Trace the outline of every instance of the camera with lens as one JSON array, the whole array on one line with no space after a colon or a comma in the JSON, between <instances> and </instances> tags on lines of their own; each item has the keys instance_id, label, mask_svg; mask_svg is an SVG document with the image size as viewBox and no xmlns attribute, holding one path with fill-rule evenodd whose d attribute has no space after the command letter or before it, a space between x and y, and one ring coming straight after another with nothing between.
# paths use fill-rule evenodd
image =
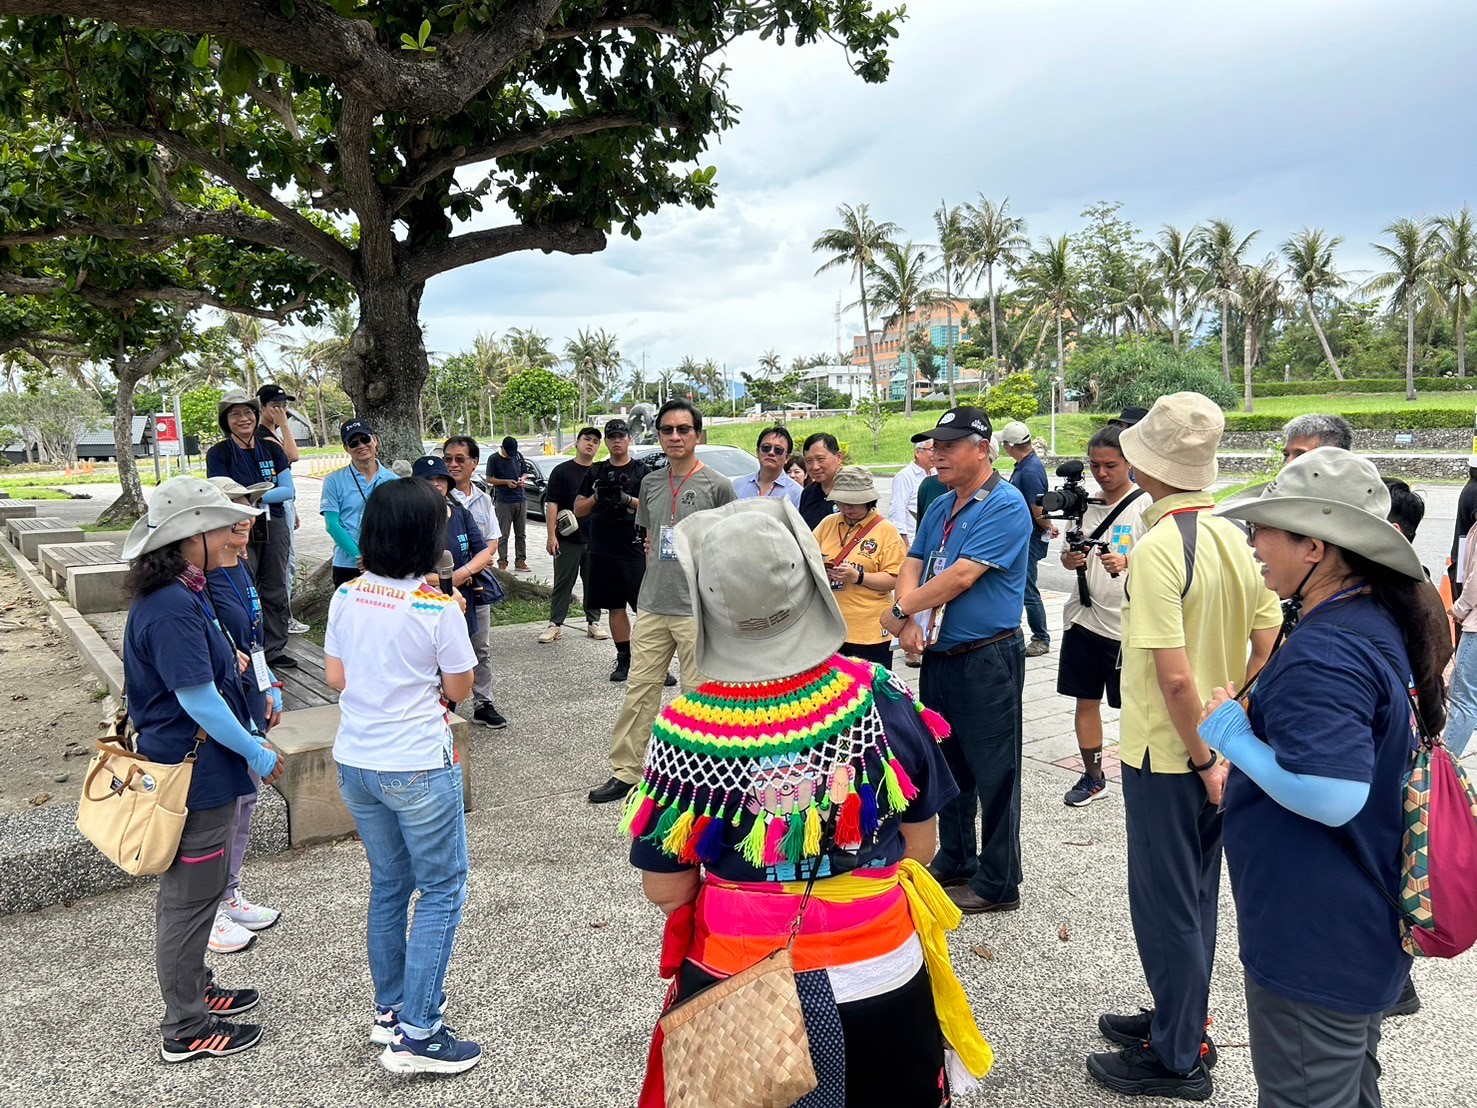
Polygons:
<instances>
[{"instance_id":1,"label":"camera with lens","mask_svg":"<svg viewBox=\"0 0 1477 1108\"><path fill-rule=\"evenodd\" d=\"M594 492L597 508L608 518L615 518L624 510L630 508L633 498L626 492L619 477L615 476L603 476L594 482Z\"/></svg>"},{"instance_id":2,"label":"camera with lens","mask_svg":"<svg viewBox=\"0 0 1477 1108\"><path fill-rule=\"evenodd\" d=\"M1064 538L1069 550L1089 556L1095 551L1100 555L1109 551L1109 545L1107 541L1087 538L1082 528L1082 522L1088 506L1104 502L1090 496L1083 479L1084 465L1080 460L1071 460L1061 463L1055 473L1064 480L1062 485L1037 496L1036 502L1045 517L1067 521L1072 525L1065 531ZM1086 578L1086 568L1082 566L1077 568L1079 599L1084 607L1091 607L1092 601Z\"/></svg>"}]
</instances>

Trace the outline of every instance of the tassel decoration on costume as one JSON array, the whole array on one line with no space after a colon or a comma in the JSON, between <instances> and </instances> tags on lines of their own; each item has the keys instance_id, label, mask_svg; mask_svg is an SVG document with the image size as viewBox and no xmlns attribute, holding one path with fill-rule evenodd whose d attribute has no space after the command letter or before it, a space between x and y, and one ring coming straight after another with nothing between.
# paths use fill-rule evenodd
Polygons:
<instances>
[{"instance_id":1,"label":"tassel decoration on costume","mask_svg":"<svg viewBox=\"0 0 1477 1108\"><path fill-rule=\"evenodd\" d=\"M653 830L644 837L645 841L660 846L679 818L680 813L675 800L664 811Z\"/></svg>"},{"instance_id":2,"label":"tassel decoration on costume","mask_svg":"<svg viewBox=\"0 0 1477 1108\"><path fill-rule=\"evenodd\" d=\"M880 692L889 699L894 701L902 699L906 692L895 683L896 679L885 667L876 666L876 678L873 684L874 691Z\"/></svg>"},{"instance_id":3,"label":"tassel decoration on costume","mask_svg":"<svg viewBox=\"0 0 1477 1108\"><path fill-rule=\"evenodd\" d=\"M726 823L721 816L713 819L699 835L693 836L698 840L695 852L699 860L705 864L711 865L718 860L722 852Z\"/></svg>"},{"instance_id":4,"label":"tassel decoration on costume","mask_svg":"<svg viewBox=\"0 0 1477 1108\"><path fill-rule=\"evenodd\" d=\"M680 849L676 856L678 860L686 864L695 865L703 860L698 852L702 837L713 821L711 816L706 813L696 819Z\"/></svg>"},{"instance_id":5,"label":"tassel decoration on costume","mask_svg":"<svg viewBox=\"0 0 1477 1108\"><path fill-rule=\"evenodd\" d=\"M788 821L788 828L781 845L781 850L786 861L797 864L805 855L804 842L805 844L806 820L803 812L795 811L790 814Z\"/></svg>"},{"instance_id":6,"label":"tassel decoration on costume","mask_svg":"<svg viewBox=\"0 0 1477 1108\"><path fill-rule=\"evenodd\" d=\"M951 728L947 721L938 712L919 703L914 704L930 733L935 739L940 740L948 738L951 733Z\"/></svg>"},{"instance_id":7,"label":"tassel decoration on costume","mask_svg":"<svg viewBox=\"0 0 1477 1108\"><path fill-rule=\"evenodd\" d=\"M781 848L787 826L783 817L771 817L767 821L763 855L765 866L773 866L782 861Z\"/></svg>"},{"instance_id":8,"label":"tassel decoration on costume","mask_svg":"<svg viewBox=\"0 0 1477 1108\"><path fill-rule=\"evenodd\" d=\"M889 758L883 765L883 779L888 802L889 812L894 813L902 811L906 806L909 798L902 785L902 778L898 775L901 767L895 758ZM911 779L907 783L912 786Z\"/></svg>"},{"instance_id":9,"label":"tassel decoration on costume","mask_svg":"<svg viewBox=\"0 0 1477 1108\"><path fill-rule=\"evenodd\" d=\"M641 837L648 830L656 805L652 796L639 790L633 797L640 801L634 805L628 831L633 839Z\"/></svg>"},{"instance_id":10,"label":"tassel decoration on costume","mask_svg":"<svg viewBox=\"0 0 1477 1108\"><path fill-rule=\"evenodd\" d=\"M667 854L674 857L681 857L693 828L695 817L690 808L681 813L663 838L661 845L663 851Z\"/></svg>"},{"instance_id":11,"label":"tassel decoration on costume","mask_svg":"<svg viewBox=\"0 0 1477 1108\"><path fill-rule=\"evenodd\" d=\"M821 840L821 819L816 805L812 804L806 807L804 818L803 856L808 857L814 857L820 854Z\"/></svg>"},{"instance_id":12,"label":"tassel decoration on costume","mask_svg":"<svg viewBox=\"0 0 1477 1108\"><path fill-rule=\"evenodd\" d=\"M861 802L856 793L850 793L840 809L835 836L836 844L844 849L855 849L860 847L862 839L860 825Z\"/></svg>"},{"instance_id":13,"label":"tassel decoration on costume","mask_svg":"<svg viewBox=\"0 0 1477 1108\"><path fill-rule=\"evenodd\" d=\"M869 839L874 836L880 822L875 789L864 776L859 789L860 801L860 828L863 839Z\"/></svg>"},{"instance_id":14,"label":"tassel decoration on costume","mask_svg":"<svg viewBox=\"0 0 1477 1108\"><path fill-rule=\"evenodd\" d=\"M754 867L761 868L765 865L764 857L766 840L765 821L762 813L755 817L753 824L741 842L739 850L743 857Z\"/></svg>"}]
</instances>

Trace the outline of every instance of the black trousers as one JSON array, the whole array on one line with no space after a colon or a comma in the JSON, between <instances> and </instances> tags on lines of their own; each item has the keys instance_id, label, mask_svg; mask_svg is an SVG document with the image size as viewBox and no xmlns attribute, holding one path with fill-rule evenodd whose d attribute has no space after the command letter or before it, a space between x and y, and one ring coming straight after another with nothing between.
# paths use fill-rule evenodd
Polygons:
<instances>
[{"instance_id":1,"label":"black trousers","mask_svg":"<svg viewBox=\"0 0 1477 1108\"><path fill-rule=\"evenodd\" d=\"M892 659L892 643L887 641L881 643L867 644L861 644L847 641L843 643L839 651L843 655L854 657L882 665L890 670Z\"/></svg>"},{"instance_id":2,"label":"black trousers","mask_svg":"<svg viewBox=\"0 0 1477 1108\"><path fill-rule=\"evenodd\" d=\"M291 522L285 517L273 517L268 519L268 541L263 544L252 544L250 550L251 566L255 574L263 618L266 654L269 660L285 653L288 640L287 626L289 618L288 563L291 556L292 538Z\"/></svg>"},{"instance_id":3,"label":"black trousers","mask_svg":"<svg viewBox=\"0 0 1477 1108\"><path fill-rule=\"evenodd\" d=\"M362 575L363 571L356 567L341 567L336 565L331 568L332 581L335 586L341 585Z\"/></svg>"}]
</instances>

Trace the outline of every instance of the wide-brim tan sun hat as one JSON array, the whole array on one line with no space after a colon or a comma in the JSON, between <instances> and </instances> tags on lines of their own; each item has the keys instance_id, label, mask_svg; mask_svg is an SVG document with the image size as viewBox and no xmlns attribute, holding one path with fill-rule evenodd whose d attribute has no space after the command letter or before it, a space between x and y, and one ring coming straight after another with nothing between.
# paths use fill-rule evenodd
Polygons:
<instances>
[{"instance_id":1,"label":"wide-brim tan sun hat","mask_svg":"<svg viewBox=\"0 0 1477 1108\"><path fill-rule=\"evenodd\" d=\"M1220 506L1216 515L1323 540L1419 581L1426 580L1418 555L1404 535L1388 522L1390 494L1373 462L1336 447L1322 447L1290 461L1257 499Z\"/></svg>"},{"instance_id":2,"label":"wide-brim tan sun hat","mask_svg":"<svg viewBox=\"0 0 1477 1108\"><path fill-rule=\"evenodd\" d=\"M833 503L857 505L874 503L880 499L871 471L862 465L847 465L838 471L828 498Z\"/></svg>"},{"instance_id":3,"label":"wide-brim tan sun hat","mask_svg":"<svg viewBox=\"0 0 1477 1108\"><path fill-rule=\"evenodd\" d=\"M255 395L238 390L226 393L217 403L217 421L222 433L229 435L230 430L227 418L227 414L231 408L238 406L245 406L252 409L259 425L261 417L261 403Z\"/></svg>"},{"instance_id":4,"label":"wide-brim tan sun hat","mask_svg":"<svg viewBox=\"0 0 1477 1108\"><path fill-rule=\"evenodd\" d=\"M149 502L147 515L133 526L123 544L120 556L125 560L133 561L145 554L192 536L232 525L242 520L253 519L263 514L264 509L233 504L217 486L203 479L187 476L179 476L167 480L157 488Z\"/></svg>"},{"instance_id":5,"label":"wide-brim tan sun hat","mask_svg":"<svg viewBox=\"0 0 1477 1108\"><path fill-rule=\"evenodd\" d=\"M255 505L265 493L276 486L271 482L259 482L249 486L243 486L232 478L225 476L207 478L207 482L215 486L230 500L244 497L249 499L251 504Z\"/></svg>"},{"instance_id":6,"label":"wide-brim tan sun hat","mask_svg":"<svg viewBox=\"0 0 1477 1108\"><path fill-rule=\"evenodd\" d=\"M1224 431L1224 415L1218 405L1202 394L1191 392L1180 392L1159 397L1143 420L1121 432L1120 451L1133 469L1179 490L1200 491L1209 487L1218 475L1217 451Z\"/></svg>"},{"instance_id":7,"label":"wide-brim tan sun hat","mask_svg":"<svg viewBox=\"0 0 1477 1108\"><path fill-rule=\"evenodd\" d=\"M696 664L707 678L728 682L758 682L803 673L832 657L846 639L846 625L829 584L819 545L788 498L745 499L695 514L678 524L674 533L676 555L686 575L696 621Z\"/></svg>"}]
</instances>

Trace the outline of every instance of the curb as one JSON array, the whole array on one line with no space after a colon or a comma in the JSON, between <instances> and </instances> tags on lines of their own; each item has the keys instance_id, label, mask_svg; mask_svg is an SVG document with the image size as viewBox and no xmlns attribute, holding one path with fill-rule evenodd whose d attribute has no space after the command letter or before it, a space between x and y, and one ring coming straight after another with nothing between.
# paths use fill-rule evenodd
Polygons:
<instances>
[{"instance_id":1,"label":"curb","mask_svg":"<svg viewBox=\"0 0 1477 1108\"><path fill-rule=\"evenodd\" d=\"M114 700L121 697L123 682L123 670L121 662L98 633L37 571L33 564L5 540L0 540L0 550L29 589L46 608L48 614L67 637L83 662L106 687Z\"/></svg>"}]
</instances>

